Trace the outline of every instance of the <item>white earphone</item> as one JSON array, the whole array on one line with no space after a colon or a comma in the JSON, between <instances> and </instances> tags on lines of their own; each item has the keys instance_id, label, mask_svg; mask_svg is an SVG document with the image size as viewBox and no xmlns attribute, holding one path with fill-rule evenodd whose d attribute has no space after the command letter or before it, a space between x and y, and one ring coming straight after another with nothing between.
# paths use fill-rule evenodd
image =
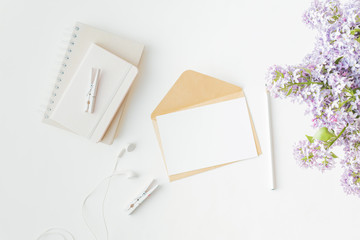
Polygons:
<instances>
[{"instance_id":1,"label":"white earphone","mask_svg":"<svg viewBox=\"0 0 360 240\"><path fill-rule=\"evenodd\" d=\"M114 175L125 175L128 179L131 178L137 177L137 175L134 171L130 170L120 170L122 171L118 171L113 174Z\"/></svg>"},{"instance_id":2,"label":"white earphone","mask_svg":"<svg viewBox=\"0 0 360 240\"><path fill-rule=\"evenodd\" d=\"M131 152L135 150L136 146L136 144L134 143L129 143L124 147L122 148L117 156L117 158L121 158L125 153L126 152Z\"/></svg>"},{"instance_id":3,"label":"white earphone","mask_svg":"<svg viewBox=\"0 0 360 240\"><path fill-rule=\"evenodd\" d=\"M37 240L45 239L49 236L56 236L60 237L64 240L75 240L74 236L70 232L65 229L59 228L50 228L38 237Z\"/></svg>"},{"instance_id":4,"label":"white earphone","mask_svg":"<svg viewBox=\"0 0 360 240\"><path fill-rule=\"evenodd\" d=\"M121 170L117 171L117 167L120 159L126 152L131 152L135 150L137 144L130 143L121 149L120 153L117 155L117 159L115 167L112 174L101 181L86 197L83 202L82 207L82 215L86 225L97 240L96 234L93 231L91 227L88 223L85 216L85 206L87 201L97 189L104 181L108 181L107 187L104 198L102 204L102 215L105 226L106 232L106 239L108 239L108 228L105 220L104 213L104 204L106 199L110 184L111 179L113 176L117 176L124 175L128 179L133 178L138 176L134 171L130 170ZM38 237L37 240L45 239L51 235L55 235L60 237L64 240L75 240L74 236L68 231L64 229L58 228L49 229Z\"/></svg>"}]
</instances>

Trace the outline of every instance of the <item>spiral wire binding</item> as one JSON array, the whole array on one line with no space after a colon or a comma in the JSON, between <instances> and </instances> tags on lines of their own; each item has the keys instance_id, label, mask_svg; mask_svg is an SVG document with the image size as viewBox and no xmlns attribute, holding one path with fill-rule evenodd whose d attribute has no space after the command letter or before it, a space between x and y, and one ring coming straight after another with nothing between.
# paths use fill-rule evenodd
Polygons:
<instances>
[{"instance_id":1,"label":"spiral wire binding","mask_svg":"<svg viewBox=\"0 0 360 240\"><path fill-rule=\"evenodd\" d=\"M66 49L65 55L63 58L60 69L58 73L54 88L53 89L50 99L44 114L44 118L48 120L50 113L53 109L52 107L55 102L57 95L57 91L61 88L62 82L62 78L66 71L66 67L68 66L68 61L70 60L71 54L73 51L73 47L76 43L76 38L78 37L78 33L80 29L80 27L79 26L75 26L73 30L71 35L70 40Z\"/></svg>"}]
</instances>

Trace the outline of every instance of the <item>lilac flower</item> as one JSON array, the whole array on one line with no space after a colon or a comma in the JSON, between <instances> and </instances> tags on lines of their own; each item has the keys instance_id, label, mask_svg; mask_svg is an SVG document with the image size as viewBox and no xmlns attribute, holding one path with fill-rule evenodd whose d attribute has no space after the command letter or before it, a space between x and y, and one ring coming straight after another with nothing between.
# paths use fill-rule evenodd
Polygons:
<instances>
[{"instance_id":1,"label":"lilac flower","mask_svg":"<svg viewBox=\"0 0 360 240\"><path fill-rule=\"evenodd\" d=\"M315 158L311 148L310 147L311 143L309 141L305 140L300 140L294 147L294 155L295 159L300 166L306 168L311 168L316 165L316 158Z\"/></svg>"},{"instance_id":2,"label":"lilac flower","mask_svg":"<svg viewBox=\"0 0 360 240\"><path fill-rule=\"evenodd\" d=\"M347 168L344 172L341 179L341 184L343 187L345 193L350 194L359 195L360 193L360 183L359 185L360 176L359 178L360 173L359 171L355 171L351 169Z\"/></svg>"},{"instance_id":3,"label":"lilac flower","mask_svg":"<svg viewBox=\"0 0 360 240\"><path fill-rule=\"evenodd\" d=\"M336 157L330 150L325 148L322 142L318 140L314 140L314 143L307 140L301 140L295 145L294 149L294 153L295 159L300 166L306 168L311 168L315 167L322 172L326 170L332 169L335 165L334 157Z\"/></svg>"},{"instance_id":4,"label":"lilac flower","mask_svg":"<svg viewBox=\"0 0 360 240\"><path fill-rule=\"evenodd\" d=\"M336 155L330 150L334 146L343 146L346 156L341 162L344 172L341 183L346 193L354 194L360 197L360 139L360 1L354 0L346 4L342 4L337 0L327 0L321 1L315 0L303 16L304 23L317 32L314 50L306 56L301 64L294 66L271 66L267 74L267 89L274 97L289 98L294 102L306 104L307 108L306 113L311 115L313 127L321 129L312 137L307 136L308 140L301 141L296 144L294 150L294 156L299 165L306 168L316 168L323 172L334 167Z\"/></svg>"},{"instance_id":5,"label":"lilac flower","mask_svg":"<svg viewBox=\"0 0 360 240\"><path fill-rule=\"evenodd\" d=\"M341 179L341 185L343 186L344 190L347 194L351 194L360 195L360 156L358 151L347 151L346 154L345 158L342 162L343 168L344 168L344 172Z\"/></svg>"}]
</instances>

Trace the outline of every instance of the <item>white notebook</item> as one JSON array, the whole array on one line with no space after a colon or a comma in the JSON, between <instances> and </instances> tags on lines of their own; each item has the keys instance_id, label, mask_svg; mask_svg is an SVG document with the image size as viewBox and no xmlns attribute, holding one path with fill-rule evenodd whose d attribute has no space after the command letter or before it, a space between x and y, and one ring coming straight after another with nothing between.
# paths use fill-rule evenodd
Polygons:
<instances>
[{"instance_id":1,"label":"white notebook","mask_svg":"<svg viewBox=\"0 0 360 240\"><path fill-rule=\"evenodd\" d=\"M111 121L125 97L138 72L136 67L121 58L98 46L92 43L65 91L59 101L50 118L71 131L77 134L88 138L96 142L101 140ZM89 113L84 111L87 101L86 96L90 88L90 81L91 71L92 67L101 69L99 85L96 96L95 109L93 113Z\"/></svg>"},{"instance_id":2,"label":"white notebook","mask_svg":"<svg viewBox=\"0 0 360 240\"><path fill-rule=\"evenodd\" d=\"M171 175L223 164L258 156L247 106L245 98L239 98L230 100L167 114L161 115L157 117L157 121L162 143L164 156L166 160L166 164L169 176Z\"/></svg>"},{"instance_id":3,"label":"white notebook","mask_svg":"<svg viewBox=\"0 0 360 240\"><path fill-rule=\"evenodd\" d=\"M44 117L43 122L62 129L69 130L55 121L51 119L53 113L57 107L58 103L69 84L86 52L91 44L94 43L127 61L135 66L139 64L144 47L144 45L122 37L82 23L78 22L75 25L66 49L65 55L58 74ZM101 141L102 142L108 144L112 144L118 130L119 123L121 118L126 100L126 98L118 109Z\"/></svg>"}]
</instances>

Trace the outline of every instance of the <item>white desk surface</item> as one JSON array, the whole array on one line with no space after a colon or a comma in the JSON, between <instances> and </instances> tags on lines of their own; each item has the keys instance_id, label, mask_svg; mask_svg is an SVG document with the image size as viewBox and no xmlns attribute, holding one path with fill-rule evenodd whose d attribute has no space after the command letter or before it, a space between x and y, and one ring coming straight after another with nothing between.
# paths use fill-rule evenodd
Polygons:
<instances>
[{"instance_id":1,"label":"white desk surface","mask_svg":"<svg viewBox=\"0 0 360 240\"><path fill-rule=\"evenodd\" d=\"M130 0L79 1L1 0L0 5L0 106L1 112L0 123L0 240L34 239L49 227L63 227L71 231L77 239L93 239L81 218L81 205L84 198L100 180L111 172L115 162L115 156L125 142L137 142L137 150L125 156L119 166L124 169L133 169L141 176L135 181L127 181L120 177L113 182L106 206L106 216L109 225L110 239L276 239L359 239L360 199L343 193L339 180L342 172L340 168L323 174L315 170L299 169L292 155L292 145L306 134L314 133L308 117L304 117L304 107L286 101L272 100L274 139L274 152L276 164L277 188L274 192L269 189L268 155L264 86L264 75L271 64L297 64L313 47L315 33L302 24L302 14L311 1L261 0L257 1L203 0L162 1ZM264 153L261 157L237 163L172 183L168 183L163 162L150 118L150 114L181 73L189 68L238 85L244 88ZM80 137L41 123L42 105L47 102L58 66L57 61L64 51L58 48L62 41L64 29L71 28L76 20L143 42L146 46L140 68L141 74L133 88L119 137L112 146L92 143ZM159 180L162 187L131 216L124 215L123 206L141 187L146 176L153 176ZM89 202L89 210L94 216L96 229L100 234L103 229L97 208L100 202L95 199Z\"/></svg>"}]
</instances>

